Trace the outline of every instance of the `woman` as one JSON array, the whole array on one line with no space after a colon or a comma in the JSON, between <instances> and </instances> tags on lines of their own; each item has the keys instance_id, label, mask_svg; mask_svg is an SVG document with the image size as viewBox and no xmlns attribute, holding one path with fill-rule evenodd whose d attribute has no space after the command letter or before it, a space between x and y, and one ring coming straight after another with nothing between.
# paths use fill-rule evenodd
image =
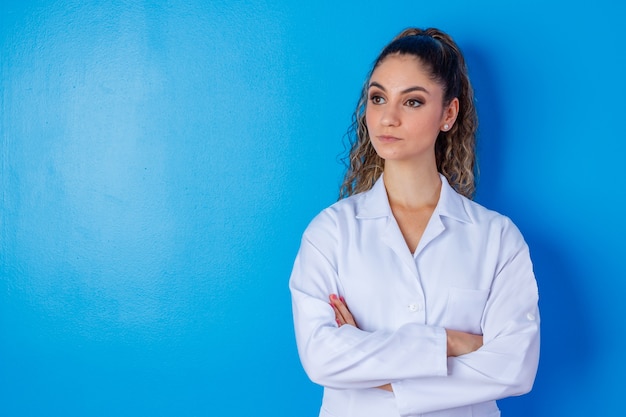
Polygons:
<instances>
[{"instance_id":1,"label":"woman","mask_svg":"<svg viewBox=\"0 0 626 417\"><path fill-rule=\"evenodd\" d=\"M320 416L352 417L383 416L499 416L495 400L530 391L536 374L539 352L538 292L526 243L510 220L471 201L474 190L476 112L473 103L473 94L462 53L450 37L437 29L408 29L399 34L380 54L371 71L355 113L356 138L350 152L350 163L341 191L342 200L320 213L306 229L290 280L297 345L304 369L313 381L325 387Z\"/></svg>"}]
</instances>

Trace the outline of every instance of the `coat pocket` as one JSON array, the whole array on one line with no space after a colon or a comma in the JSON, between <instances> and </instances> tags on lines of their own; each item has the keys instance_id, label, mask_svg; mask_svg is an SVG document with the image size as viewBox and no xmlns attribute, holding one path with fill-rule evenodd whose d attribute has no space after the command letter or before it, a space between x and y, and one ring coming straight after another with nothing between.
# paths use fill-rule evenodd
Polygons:
<instances>
[{"instance_id":1,"label":"coat pocket","mask_svg":"<svg viewBox=\"0 0 626 417\"><path fill-rule=\"evenodd\" d=\"M473 289L466 289L451 287L448 293L448 298L444 318L444 327L454 330L464 331L475 334L482 334L481 322L486 303L489 295L489 290Z\"/></svg>"}]
</instances>

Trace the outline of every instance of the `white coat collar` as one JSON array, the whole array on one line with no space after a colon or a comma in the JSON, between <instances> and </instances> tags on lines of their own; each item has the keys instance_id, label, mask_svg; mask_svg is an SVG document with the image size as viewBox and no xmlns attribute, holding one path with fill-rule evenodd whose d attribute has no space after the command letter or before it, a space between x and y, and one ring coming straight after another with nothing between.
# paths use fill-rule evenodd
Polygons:
<instances>
[{"instance_id":1,"label":"white coat collar","mask_svg":"<svg viewBox=\"0 0 626 417\"><path fill-rule=\"evenodd\" d=\"M361 199L357 202L356 217L360 219L368 219L393 216L389 203L383 179L383 175L381 175L372 188L368 191L364 192ZM445 216L466 223L472 223L472 219L466 211L464 201L465 197L457 193L449 184L444 175L440 174L442 185L439 201L433 215Z\"/></svg>"}]
</instances>

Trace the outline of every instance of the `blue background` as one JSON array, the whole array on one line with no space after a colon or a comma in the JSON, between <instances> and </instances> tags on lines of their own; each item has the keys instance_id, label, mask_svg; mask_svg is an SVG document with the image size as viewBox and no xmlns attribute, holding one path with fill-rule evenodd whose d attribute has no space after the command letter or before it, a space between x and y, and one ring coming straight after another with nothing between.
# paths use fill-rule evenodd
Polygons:
<instances>
[{"instance_id":1,"label":"blue background","mask_svg":"<svg viewBox=\"0 0 626 417\"><path fill-rule=\"evenodd\" d=\"M479 107L481 180L477 200L512 217L531 247L540 289L543 326L541 364L533 393L500 402L506 416L621 415L625 344L624 185L626 65L624 61L624 7L620 1L530 1L509 4L499 1L396 2L196 1L2 1L0 18L1 192L0 223L0 416L316 416L321 392L302 372L295 347L287 282L303 228L318 211L335 201L343 168L337 156L365 75L377 53L398 31L409 26L438 26L453 35L466 53Z\"/></svg>"}]
</instances>

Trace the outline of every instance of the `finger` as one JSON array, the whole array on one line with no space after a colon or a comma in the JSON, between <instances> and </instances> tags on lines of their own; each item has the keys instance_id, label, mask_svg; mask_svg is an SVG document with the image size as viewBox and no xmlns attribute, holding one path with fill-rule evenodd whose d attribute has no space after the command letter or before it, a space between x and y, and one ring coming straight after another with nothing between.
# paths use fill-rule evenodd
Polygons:
<instances>
[{"instance_id":1,"label":"finger","mask_svg":"<svg viewBox=\"0 0 626 417\"><path fill-rule=\"evenodd\" d=\"M338 326L342 326L342 325L346 324L346 322L345 320L338 309L337 308L333 306L333 307L335 314L335 319Z\"/></svg>"},{"instance_id":2,"label":"finger","mask_svg":"<svg viewBox=\"0 0 626 417\"><path fill-rule=\"evenodd\" d=\"M348 316L345 318L348 323L356 327L358 327L357 326L356 322L351 313L348 305L343 296L338 297L345 307Z\"/></svg>"},{"instance_id":3,"label":"finger","mask_svg":"<svg viewBox=\"0 0 626 417\"><path fill-rule=\"evenodd\" d=\"M345 317L345 313L349 311L346 306L344 302L340 301L342 300L334 294L333 294L328 298L330 298L330 302L333 307L334 308L338 310L340 314L341 315Z\"/></svg>"},{"instance_id":4,"label":"finger","mask_svg":"<svg viewBox=\"0 0 626 417\"><path fill-rule=\"evenodd\" d=\"M357 327L356 322L349 310L346 307L344 315L344 319L346 323L347 324L354 325L352 326Z\"/></svg>"},{"instance_id":5,"label":"finger","mask_svg":"<svg viewBox=\"0 0 626 417\"><path fill-rule=\"evenodd\" d=\"M338 297L334 294L329 297L334 308L336 308L338 311L342 321L346 324L350 324L357 327L356 323L343 298L344 297Z\"/></svg>"},{"instance_id":6,"label":"finger","mask_svg":"<svg viewBox=\"0 0 626 417\"><path fill-rule=\"evenodd\" d=\"M335 319L336 323L339 327L345 324L346 324L346 322L344 318L342 316L339 310L331 303L329 303L335 314Z\"/></svg>"},{"instance_id":7,"label":"finger","mask_svg":"<svg viewBox=\"0 0 626 417\"><path fill-rule=\"evenodd\" d=\"M342 303L341 303L336 295L333 294L329 297L330 301L329 303L331 307L332 307L335 314L335 318L337 322L337 324L341 326L341 325L346 324L347 321L345 316L344 315L344 309L340 308L342 307Z\"/></svg>"},{"instance_id":8,"label":"finger","mask_svg":"<svg viewBox=\"0 0 626 417\"><path fill-rule=\"evenodd\" d=\"M328 303L329 307L333 309L333 313L335 313L335 320L337 323L337 325L341 326L345 321L341 315L341 313L337 308L333 302L333 298L332 300L329 296L330 301Z\"/></svg>"}]
</instances>

